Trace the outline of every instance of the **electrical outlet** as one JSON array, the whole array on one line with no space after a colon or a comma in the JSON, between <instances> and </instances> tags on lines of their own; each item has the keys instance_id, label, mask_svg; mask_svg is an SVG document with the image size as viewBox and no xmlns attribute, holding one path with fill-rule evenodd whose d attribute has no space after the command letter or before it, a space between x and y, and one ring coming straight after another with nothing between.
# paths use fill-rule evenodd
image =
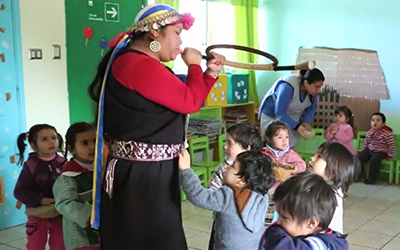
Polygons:
<instances>
[{"instance_id":1,"label":"electrical outlet","mask_svg":"<svg viewBox=\"0 0 400 250\"><path fill-rule=\"evenodd\" d=\"M42 58L42 49L29 49L29 59L32 60L41 60Z\"/></svg>"},{"instance_id":2,"label":"electrical outlet","mask_svg":"<svg viewBox=\"0 0 400 250\"><path fill-rule=\"evenodd\" d=\"M61 59L61 46L59 45L52 45L52 59Z\"/></svg>"}]
</instances>

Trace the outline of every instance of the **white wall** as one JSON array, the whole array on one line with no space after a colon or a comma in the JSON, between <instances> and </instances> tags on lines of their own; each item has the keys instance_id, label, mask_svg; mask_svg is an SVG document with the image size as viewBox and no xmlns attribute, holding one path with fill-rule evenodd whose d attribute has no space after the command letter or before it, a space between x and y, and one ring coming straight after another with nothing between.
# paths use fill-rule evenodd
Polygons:
<instances>
[{"instance_id":1,"label":"white wall","mask_svg":"<svg viewBox=\"0 0 400 250\"><path fill-rule=\"evenodd\" d=\"M69 113L67 83L66 62L65 12L64 1L58 0L20 0L20 8L22 43L23 71L27 128L39 123L47 123L56 127L59 133L64 136L69 124ZM28 55L29 48L42 48L43 60L29 60ZM56 44L61 46L61 60L52 60L52 44Z\"/></svg>"}]
</instances>

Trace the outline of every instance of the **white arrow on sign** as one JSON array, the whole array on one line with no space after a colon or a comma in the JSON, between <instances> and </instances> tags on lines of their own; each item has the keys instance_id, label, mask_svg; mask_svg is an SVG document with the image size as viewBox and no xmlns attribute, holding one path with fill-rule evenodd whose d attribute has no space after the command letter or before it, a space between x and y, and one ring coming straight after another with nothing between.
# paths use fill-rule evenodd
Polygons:
<instances>
[{"instance_id":1,"label":"white arrow on sign","mask_svg":"<svg viewBox=\"0 0 400 250\"><path fill-rule=\"evenodd\" d=\"M118 13L114 7L111 7L112 10L107 10L107 14L111 14L113 19L114 17L115 19L115 17Z\"/></svg>"}]
</instances>

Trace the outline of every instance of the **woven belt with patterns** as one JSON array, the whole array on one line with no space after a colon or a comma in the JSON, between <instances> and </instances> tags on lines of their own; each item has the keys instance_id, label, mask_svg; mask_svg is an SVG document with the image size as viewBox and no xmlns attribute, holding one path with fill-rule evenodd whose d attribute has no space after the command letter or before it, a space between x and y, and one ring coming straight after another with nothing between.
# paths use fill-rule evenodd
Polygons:
<instances>
[{"instance_id":1,"label":"woven belt with patterns","mask_svg":"<svg viewBox=\"0 0 400 250\"><path fill-rule=\"evenodd\" d=\"M178 144L148 144L139 142L131 141L124 141L111 140L107 144L109 150L109 154L114 158L109 161L107 165L105 176L104 189L108 194L111 199L113 195L113 187L115 167L118 160L119 159L138 161L152 162L170 160L176 158L184 147L184 143Z\"/></svg>"},{"instance_id":2,"label":"woven belt with patterns","mask_svg":"<svg viewBox=\"0 0 400 250\"><path fill-rule=\"evenodd\" d=\"M176 158L181 151L184 147L184 143L176 144L148 144L140 142L130 141L122 141L112 140L107 143L110 155L116 158L129 160L136 161L161 161L170 160Z\"/></svg>"}]
</instances>

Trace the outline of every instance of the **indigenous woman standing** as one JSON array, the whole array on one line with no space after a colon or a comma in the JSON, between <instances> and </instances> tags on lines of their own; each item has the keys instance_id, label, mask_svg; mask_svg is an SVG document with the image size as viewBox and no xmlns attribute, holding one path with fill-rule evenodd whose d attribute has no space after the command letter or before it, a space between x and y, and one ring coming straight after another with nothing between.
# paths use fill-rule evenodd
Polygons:
<instances>
[{"instance_id":1,"label":"indigenous woman standing","mask_svg":"<svg viewBox=\"0 0 400 250\"><path fill-rule=\"evenodd\" d=\"M207 61L207 69L204 73L200 66L202 56L198 50L186 48L181 56L188 66L188 76L185 84L168 68L161 63L173 60L180 54L181 32L190 28L194 20L190 14L180 14L168 5L157 4L145 7L138 13L132 28L116 37L110 44L111 50L98 66L98 72L89 89L91 97L99 103L97 160L101 152L99 143L104 138L109 150L109 155L101 190L101 203L100 228L102 249L111 250L152 249L179 250L187 249L181 218L180 186L178 171L178 153L184 148L186 115L198 111L216 80L225 61L225 57L214 53L213 58ZM94 227L99 226L98 213L94 217ZM103 78L103 91L100 91Z\"/></svg>"}]
</instances>

